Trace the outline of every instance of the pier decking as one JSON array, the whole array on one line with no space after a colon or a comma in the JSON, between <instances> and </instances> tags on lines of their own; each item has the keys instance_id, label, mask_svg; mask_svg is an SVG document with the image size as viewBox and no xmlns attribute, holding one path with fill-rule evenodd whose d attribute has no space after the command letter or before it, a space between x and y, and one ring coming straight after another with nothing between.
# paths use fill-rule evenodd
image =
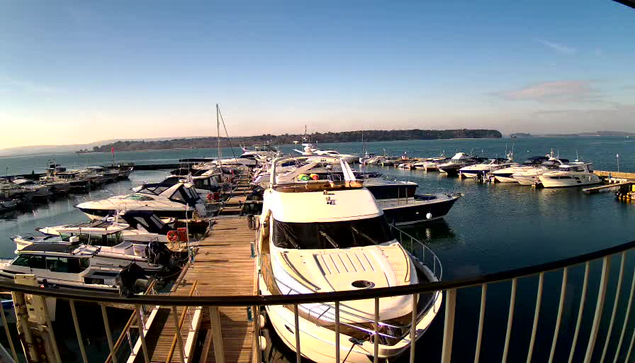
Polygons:
<instances>
[{"instance_id":1,"label":"pier decking","mask_svg":"<svg viewBox=\"0 0 635 363\"><path fill-rule=\"evenodd\" d=\"M210 235L199 243L195 258L171 293L171 295L188 295L196 282L195 295L215 296L228 295L254 295L255 289L256 259L251 257L251 247L255 234L248 227L246 218L230 217L218 219L212 228ZM255 339L253 322L249 322L248 311L243 307L220 307L219 311L222 328L225 362L251 362L253 353L252 349ZM172 362L179 362L179 350L172 347L176 331L173 317L168 315L161 321L165 321L163 328L157 330L158 337L149 337L148 341L154 338L157 342L151 354L151 362L166 362L171 349L173 353ZM216 362L212 340L212 333L209 310L203 309L200 327L201 334L206 330L205 341L200 361L205 362ZM184 342L190 330L192 314L187 313L181 331ZM182 308L178 308L178 318L181 318ZM172 311L165 311L171 316Z\"/></svg>"}]
</instances>

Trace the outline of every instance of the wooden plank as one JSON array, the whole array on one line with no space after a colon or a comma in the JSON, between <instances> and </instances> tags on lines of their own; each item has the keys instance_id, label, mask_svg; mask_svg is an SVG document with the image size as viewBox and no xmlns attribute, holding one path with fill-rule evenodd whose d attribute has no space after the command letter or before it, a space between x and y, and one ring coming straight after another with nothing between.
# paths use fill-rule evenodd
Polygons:
<instances>
[{"instance_id":1,"label":"wooden plank","mask_svg":"<svg viewBox=\"0 0 635 363\"><path fill-rule=\"evenodd\" d=\"M210 235L199 242L195 262L190 265L170 294L175 295L187 295L194 281L198 281L196 296L241 295L253 295L257 293L256 282L256 261L251 256L251 243L255 238L255 232L249 229L245 218L232 217L218 219L212 228ZM219 307L221 325L223 333L222 337L226 362L250 363L254 354L255 328L254 323L249 321L247 309L243 307ZM157 330L159 337L151 337L156 343L151 355L151 362L166 362L175 331L172 317L168 315L162 328ZM211 339L210 321L207 309L203 309L203 316L200 329L207 329L207 339ZM201 357L201 361L214 362L214 347L204 350L207 356ZM191 322L191 314L188 314L181 330L182 336L187 336ZM179 361L178 354L174 354L172 362ZM180 307L176 309L179 316L184 308Z\"/></svg>"}]
</instances>

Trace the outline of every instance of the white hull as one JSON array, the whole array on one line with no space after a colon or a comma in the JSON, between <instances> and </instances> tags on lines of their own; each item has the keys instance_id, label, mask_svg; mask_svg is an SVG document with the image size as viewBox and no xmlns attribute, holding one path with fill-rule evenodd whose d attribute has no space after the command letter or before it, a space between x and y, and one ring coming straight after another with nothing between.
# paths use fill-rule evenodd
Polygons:
<instances>
[{"instance_id":1,"label":"white hull","mask_svg":"<svg viewBox=\"0 0 635 363\"><path fill-rule=\"evenodd\" d=\"M299 316L300 348L302 356L318 363L330 363L336 361L335 331L328 328L320 326ZM269 318L277 334L291 350L296 351L295 323L293 311L281 305L269 305L266 309ZM360 345L354 345L350 340L351 336L341 333L339 337L340 345L340 360L349 355L345 362L358 363L367 363L373 361L374 347L372 340L365 341ZM442 296L441 292L436 292L436 300L433 306L429 308L416 325L416 341L423 335L441 308ZM379 344L379 358L384 359L397 357L410 347L411 343L409 334L393 346ZM266 286L262 278L259 285ZM299 311L303 311L303 306L299 305ZM341 307L347 304L343 301Z\"/></svg>"},{"instance_id":2,"label":"white hull","mask_svg":"<svg viewBox=\"0 0 635 363\"><path fill-rule=\"evenodd\" d=\"M525 186L530 186L540 184L540 180L538 175L534 175L536 176L514 176L514 178L518 183L519 184Z\"/></svg>"},{"instance_id":3,"label":"white hull","mask_svg":"<svg viewBox=\"0 0 635 363\"><path fill-rule=\"evenodd\" d=\"M591 185L597 184L601 183L601 179L594 175L586 175L582 176L573 176L572 179L553 179L549 177L541 176L540 180L544 188L556 188L573 187Z\"/></svg>"},{"instance_id":4,"label":"white hull","mask_svg":"<svg viewBox=\"0 0 635 363\"><path fill-rule=\"evenodd\" d=\"M495 176L495 180L500 183L518 183L518 181L512 177Z\"/></svg>"}]
</instances>

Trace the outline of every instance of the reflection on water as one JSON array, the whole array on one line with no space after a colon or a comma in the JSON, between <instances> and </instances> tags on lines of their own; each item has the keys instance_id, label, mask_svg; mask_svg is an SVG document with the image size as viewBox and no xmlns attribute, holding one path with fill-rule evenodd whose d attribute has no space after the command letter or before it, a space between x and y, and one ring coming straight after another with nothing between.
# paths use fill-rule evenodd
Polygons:
<instances>
[{"instance_id":1,"label":"reflection on water","mask_svg":"<svg viewBox=\"0 0 635 363\"><path fill-rule=\"evenodd\" d=\"M425 243L431 247L437 246L442 247L446 243L453 244L458 242L457 236L453 231L448 223L444 220L431 221L432 222L400 227L400 229Z\"/></svg>"}]
</instances>

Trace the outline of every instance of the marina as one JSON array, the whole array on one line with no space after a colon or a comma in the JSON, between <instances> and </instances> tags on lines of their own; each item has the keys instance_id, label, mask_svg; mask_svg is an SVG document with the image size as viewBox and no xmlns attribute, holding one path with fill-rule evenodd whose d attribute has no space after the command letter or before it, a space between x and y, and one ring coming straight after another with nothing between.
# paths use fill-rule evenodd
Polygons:
<instances>
[{"instance_id":1,"label":"marina","mask_svg":"<svg viewBox=\"0 0 635 363\"><path fill-rule=\"evenodd\" d=\"M339 168L339 162L325 164L325 160L333 156L304 156L292 158L295 166L282 168L281 178L290 184L277 187L290 197L313 193L323 198L322 191L335 186L334 193L338 193L337 183L345 183L354 189L357 181L368 188L391 224L402 225L391 232L403 247L415 260L430 266L430 271L443 269L443 277L440 282L406 285L410 290L380 285L368 290L368 305L364 310L373 312L373 301L377 302L397 291L407 291L422 297L430 292L425 286L445 286L453 281L490 276L512 269L564 261L562 266L577 255L600 250L601 245L586 244L562 246L559 253L548 247L551 241L565 236L555 226L565 223L570 226L591 221L590 211L599 208L604 214L613 212L616 225L623 226L624 218L630 218L631 212L620 207L620 201L609 195L587 198L581 187L560 189L533 188L505 183L482 183L490 178L467 178L449 177L433 170L403 169L394 166L356 165L348 171ZM188 238L179 237L175 245L171 244L171 236L165 237L170 228L186 228L187 222L179 224L173 219L187 218L192 216L166 216L149 232L163 234L162 243L188 251L189 260L170 286L144 296L125 297L101 297L102 301L108 301L109 309L133 311L127 328L132 340L127 343L123 333L113 335L113 347L118 361L145 361L146 354L150 362L179 361L216 361L237 362L295 360L297 351L306 349L302 356L317 361L333 361L334 355L324 360L313 355L310 340L297 331L284 339L279 336L287 330L272 322L268 306L275 301L269 294L262 294L264 281L259 279L267 246L258 243L258 231L269 223L259 217L263 203L262 191L271 187L266 183L272 171L266 168L254 169L250 173L244 166L232 165L228 159L226 167L235 170L226 174L231 181L220 174L218 189L198 189L196 195L203 199L207 213L211 213L209 232ZM472 329L466 327L479 322L479 311L473 311L481 297L472 289L461 289L459 295L449 289L445 291L435 306L436 315L445 315L444 319L431 317L425 328L418 328L426 333L417 336L417 351L425 351L435 359L448 360L448 348L435 349L448 339L449 304L453 304L454 314L465 314L471 310L472 317L463 316L466 326L452 332L454 344L467 344L473 346ZM303 313L303 306L312 301L311 293L285 295L280 297L290 301L285 310L291 313L289 327L293 333L294 298L309 299L296 304L300 319L311 319L311 314L318 314L328 327L336 319L349 319L346 310L339 311L339 317L332 316L335 305L342 309L350 305L345 300L333 305L324 295L347 299L356 296L345 291L321 292L312 306L330 306L322 312ZM527 289L532 285L536 294L536 276L543 280L540 284L557 286L563 274L537 274L520 280L505 280L506 284L490 285L490 295L511 283L516 302L514 326L531 332L531 320L524 319L527 315L522 306L533 299ZM158 170L139 170L130 174L131 181L119 181L106 187L105 192L98 189L90 192L93 200L108 198L111 194L108 188L115 188L117 196L131 193L131 188L143 195L143 189L171 180L169 173L182 168L184 164L179 162L179 168ZM31 229L54 234L86 228L96 228L98 224L76 224L83 216L75 206L82 203L66 203L71 216L60 219L52 215L50 219L40 220L40 212L35 212L33 222L16 224L23 228L36 223ZM372 333L366 342L358 344L367 352L356 357L350 355L358 350L353 347L344 345L339 352L339 360L356 361L374 353L375 343ZM491 326L496 320L494 310L509 310L507 298L489 296L487 303L488 317L478 325ZM595 173L613 184L593 188L620 188L628 184L632 174L600 171ZM566 269L568 284L598 284L599 275L594 273L585 278L579 267ZM454 359L460 361L473 354L482 354L484 358L496 352L497 340L482 341L482 351L454 351ZM491 240L506 243L511 239L500 234L513 230L514 247L505 252L506 259L499 259L501 252L491 250ZM451 198L450 209L440 212L416 209L434 200L430 198ZM393 207L405 208L404 213L421 216L417 223L401 223L389 217ZM593 241L602 239L607 227L605 223L602 230L580 228L579 241ZM547 309L557 312L558 296L544 296L541 303ZM545 253L523 254L521 266L512 256L530 245ZM539 218L548 235L523 224L528 218ZM578 216L553 214L570 205L578 205ZM612 232L616 240L628 240L630 233L628 229L616 228ZM406 361L413 352L407 344L399 351L396 361ZM574 301L580 297L577 289L565 299L570 302L572 312L578 308ZM126 238L146 239L138 228L125 233ZM2 224L11 224L12 218L23 221L29 214L11 214ZM50 205L40 205L35 211L61 206L62 200L53 199ZM546 327L533 327L538 338L551 334ZM136 311L142 312L143 339L139 335ZM317 207L317 201L304 203L290 210L303 210L310 206ZM511 339L510 358L522 353ZM305 271L294 261L295 257L288 256L293 271ZM573 331L564 329L562 333L562 341L570 341ZM497 223L498 229L474 228L475 225ZM96 301L80 292L70 299ZM122 214L119 223L132 224L134 219ZM614 264L612 282L606 287L615 289L617 278ZM293 341L298 333L304 343L299 349ZM383 317L380 309L378 315L368 315L369 323ZM621 296L619 305L622 313L628 296ZM586 304L596 304L594 295L588 295ZM344 204L343 199L335 194L327 197ZM209 168L214 169L214 162L198 160ZM599 264L589 264L590 271L599 271ZM560 206L545 215L547 205ZM353 338L342 335L339 345ZM84 346L89 358L94 347ZM511 208L523 207L511 214L504 207ZM378 353L387 351L382 344L377 345ZM625 270L633 261L624 259ZM253 188L255 179L260 180L260 186ZM480 237L481 245L477 247L473 242ZM166 190L179 183L170 182ZM125 321L116 321L113 325L123 325ZM581 324L583 331L592 325ZM624 286L620 295L629 293ZM610 304L613 298L607 298L604 304ZM534 208L543 211L539 217ZM348 279L343 274L337 281ZM580 202L589 205L580 209ZM544 353L535 351L536 358ZM121 316L110 311L109 316ZM317 348L322 351L334 348ZM577 319L575 314L567 319ZM551 313L545 312L546 320ZM73 336L64 336L65 341ZM616 349L614 342L611 349Z\"/></svg>"},{"instance_id":2,"label":"marina","mask_svg":"<svg viewBox=\"0 0 635 363\"><path fill-rule=\"evenodd\" d=\"M15 1L0 5L0 90L0 233L0 363L410 363L423 362L460 363L635 363L635 78L632 72L635 0L532 2L378 2L68 2L54 1Z\"/></svg>"}]
</instances>

